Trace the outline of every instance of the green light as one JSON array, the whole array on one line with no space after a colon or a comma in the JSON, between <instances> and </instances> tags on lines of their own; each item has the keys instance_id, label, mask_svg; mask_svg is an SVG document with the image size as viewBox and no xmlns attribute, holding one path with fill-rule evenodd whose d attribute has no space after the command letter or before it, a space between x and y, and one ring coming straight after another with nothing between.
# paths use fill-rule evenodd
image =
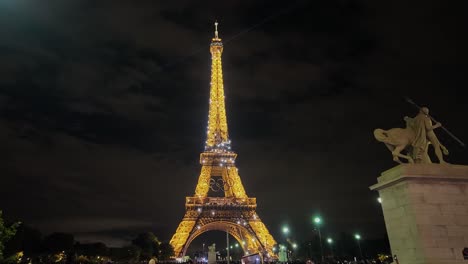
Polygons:
<instances>
[{"instance_id":1,"label":"green light","mask_svg":"<svg viewBox=\"0 0 468 264\"><path fill-rule=\"evenodd\" d=\"M282 230L284 234L288 234L289 233L289 229L286 225L285 228L284 226Z\"/></svg>"},{"instance_id":2,"label":"green light","mask_svg":"<svg viewBox=\"0 0 468 264\"><path fill-rule=\"evenodd\" d=\"M297 244L295 243L293 243L292 246L294 249L297 248Z\"/></svg>"},{"instance_id":3,"label":"green light","mask_svg":"<svg viewBox=\"0 0 468 264\"><path fill-rule=\"evenodd\" d=\"M239 244L237 243L236 242L235 247L239 247Z\"/></svg>"},{"instance_id":4,"label":"green light","mask_svg":"<svg viewBox=\"0 0 468 264\"><path fill-rule=\"evenodd\" d=\"M330 244L334 243L333 242L333 239L331 238L327 238L327 242Z\"/></svg>"},{"instance_id":5,"label":"green light","mask_svg":"<svg viewBox=\"0 0 468 264\"><path fill-rule=\"evenodd\" d=\"M361 238L362 237L358 234L355 234L355 239L360 240Z\"/></svg>"},{"instance_id":6,"label":"green light","mask_svg":"<svg viewBox=\"0 0 468 264\"><path fill-rule=\"evenodd\" d=\"M314 220L314 221L316 224L320 224L322 221L323 220L319 217L315 217Z\"/></svg>"}]
</instances>

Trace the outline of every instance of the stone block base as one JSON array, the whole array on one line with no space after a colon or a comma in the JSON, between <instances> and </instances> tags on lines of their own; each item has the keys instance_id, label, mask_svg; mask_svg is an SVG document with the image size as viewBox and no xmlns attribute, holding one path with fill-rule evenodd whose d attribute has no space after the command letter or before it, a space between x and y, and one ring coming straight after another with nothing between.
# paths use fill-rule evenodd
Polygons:
<instances>
[{"instance_id":1,"label":"stone block base","mask_svg":"<svg viewBox=\"0 0 468 264\"><path fill-rule=\"evenodd\" d=\"M463 259L462 249L468 246L468 166L431 164L402 164L384 172L378 179L378 183L370 187L371 190L377 190L380 195L384 217L392 253L397 255L400 264L468 264L468 260Z\"/></svg>"}]
</instances>

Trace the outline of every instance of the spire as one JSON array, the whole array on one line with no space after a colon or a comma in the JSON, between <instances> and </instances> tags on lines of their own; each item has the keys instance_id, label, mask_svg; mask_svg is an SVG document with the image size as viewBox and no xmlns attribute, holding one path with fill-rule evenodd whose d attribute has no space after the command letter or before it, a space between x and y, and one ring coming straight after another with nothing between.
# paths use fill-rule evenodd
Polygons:
<instances>
[{"instance_id":1,"label":"spire","mask_svg":"<svg viewBox=\"0 0 468 264\"><path fill-rule=\"evenodd\" d=\"M205 146L205 151L230 151L230 141L228 137L228 133L226 113L225 104L221 57L223 49L223 45L218 35L218 22L215 22L215 36L212 40L210 47L210 51L212 56L211 70L210 95L209 114L208 119L207 138Z\"/></svg>"},{"instance_id":2,"label":"spire","mask_svg":"<svg viewBox=\"0 0 468 264\"><path fill-rule=\"evenodd\" d=\"M216 20L214 24L215 26L215 35L213 39L212 40L212 45L216 43L218 46L218 44L222 45L221 39L219 37L218 30L218 26L219 24Z\"/></svg>"},{"instance_id":3,"label":"spire","mask_svg":"<svg viewBox=\"0 0 468 264\"><path fill-rule=\"evenodd\" d=\"M216 20L214 24L215 26L215 39L219 39L218 34L218 28L217 30L218 23Z\"/></svg>"}]
</instances>

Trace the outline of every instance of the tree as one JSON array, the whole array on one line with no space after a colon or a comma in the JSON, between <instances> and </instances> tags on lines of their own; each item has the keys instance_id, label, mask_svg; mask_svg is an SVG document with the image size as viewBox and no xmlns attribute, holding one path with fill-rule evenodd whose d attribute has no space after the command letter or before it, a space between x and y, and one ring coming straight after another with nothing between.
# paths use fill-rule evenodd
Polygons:
<instances>
[{"instance_id":1,"label":"tree","mask_svg":"<svg viewBox=\"0 0 468 264\"><path fill-rule=\"evenodd\" d=\"M86 244L76 243L75 246L75 250L78 255L91 256L95 257L96 256L108 256L109 254L109 250L105 244L100 242L95 243Z\"/></svg>"},{"instance_id":2,"label":"tree","mask_svg":"<svg viewBox=\"0 0 468 264\"><path fill-rule=\"evenodd\" d=\"M148 233L142 233L137 236L133 241L132 239L132 244L136 246L141 249L141 253L140 258L142 260L147 260L153 257L158 255L160 242L159 241L157 237L151 232L146 232Z\"/></svg>"},{"instance_id":3,"label":"tree","mask_svg":"<svg viewBox=\"0 0 468 264\"><path fill-rule=\"evenodd\" d=\"M18 227L15 235L8 242L5 246L4 254L9 255L14 254L19 252L23 252L26 257L35 257L41 253L42 240L42 236L40 231L23 224L18 226Z\"/></svg>"},{"instance_id":4,"label":"tree","mask_svg":"<svg viewBox=\"0 0 468 264\"><path fill-rule=\"evenodd\" d=\"M158 259L161 260L167 260L175 254L174 249L172 245L166 242L160 244L159 249Z\"/></svg>"},{"instance_id":5,"label":"tree","mask_svg":"<svg viewBox=\"0 0 468 264\"><path fill-rule=\"evenodd\" d=\"M15 235L17 227L18 227L20 223L15 223L9 226L5 226L2 216L2 212L0 209L0 262L3 262L4 257L3 254L5 248L5 244Z\"/></svg>"},{"instance_id":6,"label":"tree","mask_svg":"<svg viewBox=\"0 0 468 264\"><path fill-rule=\"evenodd\" d=\"M48 253L57 253L61 251L65 251L68 252L73 250L74 240L74 239L73 235L69 234L61 233L52 233L44 238L44 245Z\"/></svg>"},{"instance_id":7,"label":"tree","mask_svg":"<svg viewBox=\"0 0 468 264\"><path fill-rule=\"evenodd\" d=\"M141 250L138 246L133 245L121 248L110 248L110 256L113 260L120 261L130 261L130 262L138 260L140 256Z\"/></svg>"}]
</instances>

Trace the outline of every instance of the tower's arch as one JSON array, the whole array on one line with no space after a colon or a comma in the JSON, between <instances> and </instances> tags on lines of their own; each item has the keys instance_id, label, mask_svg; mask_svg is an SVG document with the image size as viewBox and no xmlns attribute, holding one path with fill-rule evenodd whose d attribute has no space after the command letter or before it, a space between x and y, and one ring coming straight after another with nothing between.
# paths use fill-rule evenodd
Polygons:
<instances>
[{"instance_id":1,"label":"tower's arch","mask_svg":"<svg viewBox=\"0 0 468 264\"><path fill-rule=\"evenodd\" d=\"M199 236L204 233L211 231L222 231L227 232L236 239L242 249L246 254L254 252L260 252L263 248L261 241L260 243L256 237L255 239L255 234L248 230L249 229L241 224L239 224L229 221L213 221L213 222L203 225L203 227L198 228L189 236L185 245L182 251L182 255L185 255L191 243Z\"/></svg>"}]
</instances>

